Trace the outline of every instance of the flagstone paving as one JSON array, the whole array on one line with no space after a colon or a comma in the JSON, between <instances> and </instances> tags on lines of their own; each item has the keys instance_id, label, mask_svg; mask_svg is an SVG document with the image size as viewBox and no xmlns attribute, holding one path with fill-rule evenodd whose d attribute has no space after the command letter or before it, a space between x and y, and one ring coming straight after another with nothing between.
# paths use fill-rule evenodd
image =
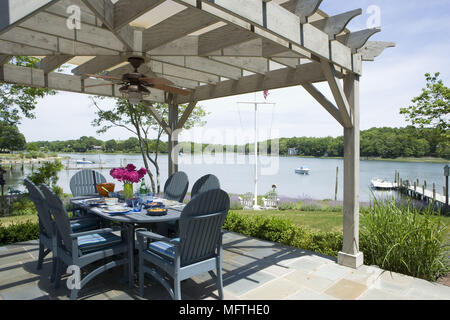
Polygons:
<instances>
[{"instance_id":1,"label":"flagstone paving","mask_svg":"<svg viewBox=\"0 0 450 320\"><path fill-rule=\"evenodd\" d=\"M356 270L338 265L334 258L295 248L243 236L235 233L227 232L224 237L223 279L225 291L225 300L263 300L267 299L310 300L384 300L441 299L450 300L450 287L403 275L386 271L374 266L363 266ZM42 270L37 271L38 241L29 242L0 247L0 300L61 299L68 299L69 291L66 286L67 276L62 278L59 289L54 289L50 282L51 262L51 255L46 259ZM129 289L128 284L121 280L123 268L119 267L104 273L93 280L80 292L80 299L95 300L134 300L144 299L138 296L137 283L134 289ZM182 297L189 300L218 299L216 284L207 272L206 273L182 282ZM145 280L145 299L158 300L171 298L159 283L150 277Z\"/></svg>"}]
</instances>

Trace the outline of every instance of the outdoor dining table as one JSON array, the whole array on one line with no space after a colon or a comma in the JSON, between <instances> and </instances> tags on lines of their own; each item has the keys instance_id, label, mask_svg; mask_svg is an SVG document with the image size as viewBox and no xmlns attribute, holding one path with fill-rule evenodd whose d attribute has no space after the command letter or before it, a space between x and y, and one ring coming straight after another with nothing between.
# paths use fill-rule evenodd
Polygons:
<instances>
[{"instance_id":1,"label":"outdoor dining table","mask_svg":"<svg viewBox=\"0 0 450 320\"><path fill-rule=\"evenodd\" d=\"M153 201L158 202L162 202L166 204L167 214L162 216L155 216L147 215L147 210L143 208L140 212L134 212L131 207L129 213L111 214L103 211L102 207L89 205L86 201L89 200L102 199L98 197L94 198L73 198L70 202L74 205L83 209L89 214L93 214L98 216L101 218L109 221L121 223L125 227L126 233L126 238L128 246L128 253L129 265L128 280L131 289L134 285L134 269L135 229L140 225L145 225L163 222L178 220L185 205L185 204L174 201L170 201L158 198L154 198Z\"/></svg>"}]
</instances>

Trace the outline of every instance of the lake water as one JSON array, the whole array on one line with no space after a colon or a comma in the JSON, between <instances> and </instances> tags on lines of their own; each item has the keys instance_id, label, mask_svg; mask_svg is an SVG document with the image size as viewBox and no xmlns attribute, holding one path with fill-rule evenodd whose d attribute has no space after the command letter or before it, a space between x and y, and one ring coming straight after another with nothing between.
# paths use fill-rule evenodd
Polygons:
<instances>
[{"instance_id":1,"label":"lake water","mask_svg":"<svg viewBox=\"0 0 450 320\"><path fill-rule=\"evenodd\" d=\"M329 199L334 199L336 175L336 167L339 167L338 200L343 200L343 159L325 159L286 157L268 157L260 156L260 173L258 184L258 194L262 195L271 190L271 186L275 183L279 195L296 198ZM236 154L218 154L205 156L199 155L189 155L181 156L179 170L187 173L190 183L189 190L195 181L202 176L209 173L215 174L219 179L223 189L230 193L241 194L254 191L254 157ZM384 178L393 181L396 169L400 174L401 178L413 181L418 178L421 185L426 179L428 188L432 189L432 182L436 183L436 191L442 194L445 183L443 172L444 164L432 163L417 163L381 161L368 161L362 160L360 167L360 200L364 202L369 201L373 191L369 187L371 179L375 177ZM89 167L89 165L76 165L75 161L83 158L95 162L94 166L99 166L100 160L103 167L109 168L132 163L139 167L144 166L141 155L71 154L62 154L60 155L70 157L69 163L70 167ZM18 166L4 175L8 185L23 191L22 181L23 177L31 172L31 166L26 166L23 174ZM70 193L69 183L70 179L77 170L63 170L59 175L58 183L66 193ZM162 188L167 178L167 169L168 159L167 155L161 155L159 161L161 172ZM295 169L303 165L311 169L310 175L303 175L295 174ZM115 181L109 174L109 169L99 170L110 183ZM392 192L375 192L376 196L393 196ZM62 163L67 166L67 159ZM148 176L145 181L150 184Z\"/></svg>"}]
</instances>

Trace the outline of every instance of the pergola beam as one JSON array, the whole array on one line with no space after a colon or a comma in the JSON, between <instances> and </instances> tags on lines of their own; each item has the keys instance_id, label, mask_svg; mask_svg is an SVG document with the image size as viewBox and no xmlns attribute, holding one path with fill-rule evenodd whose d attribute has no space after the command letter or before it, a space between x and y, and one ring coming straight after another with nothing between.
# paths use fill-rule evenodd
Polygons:
<instances>
[{"instance_id":1,"label":"pergola beam","mask_svg":"<svg viewBox=\"0 0 450 320\"><path fill-rule=\"evenodd\" d=\"M164 45L188 35L189 34L209 26L218 22L217 18L205 14L195 9L188 8L149 28L143 32L143 51L146 52Z\"/></svg>"},{"instance_id":2,"label":"pergola beam","mask_svg":"<svg viewBox=\"0 0 450 320\"><path fill-rule=\"evenodd\" d=\"M201 101L241 94L256 92L293 86L298 85L303 82L309 82L314 83L326 80L321 69L319 64L315 63L301 64L295 69L285 68L268 72L265 76L257 74L244 77L238 80L233 80L223 81L215 85L207 85L201 86L194 90L190 97L178 97L178 103L187 103L192 100Z\"/></svg>"},{"instance_id":3,"label":"pergola beam","mask_svg":"<svg viewBox=\"0 0 450 320\"><path fill-rule=\"evenodd\" d=\"M338 78L336 70L333 65L326 61L322 61L321 64L323 72L328 83L330 87L331 91L338 106L345 129L353 127L351 110L348 102Z\"/></svg>"},{"instance_id":4,"label":"pergola beam","mask_svg":"<svg viewBox=\"0 0 450 320\"><path fill-rule=\"evenodd\" d=\"M197 104L197 101L191 101L185 110L183 114L179 120L178 119L177 128L179 130L181 130L184 126L186 122L191 115L193 111Z\"/></svg>"},{"instance_id":5,"label":"pergola beam","mask_svg":"<svg viewBox=\"0 0 450 320\"><path fill-rule=\"evenodd\" d=\"M113 13L114 21L114 29L118 29L129 24L131 22L147 12L153 9L165 1L166 0L120 0L114 4L114 15Z\"/></svg>"},{"instance_id":6,"label":"pergola beam","mask_svg":"<svg viewBox=\"0 0 450 320\"><path fill-rule=\"evenodd\" d=\"M110 97L121 98L118 86L113 85L98 87L85 88L85 85L105 84L109 82L96 79L88 79L84 80L78 76L64 74L53 72L46 74L41 70L33 68L16 66L9 64L0 65L0 82L16 84L26 86L52 89L70 92L80 93ZM150 96L146 97L149 101L153 101L162 103L166 102L164 92L160 90L152 89Z\"/></svg>"},{"instance_id":7,"label":"pergola beam","mask_svg":"<svg viewBox=\"0 0 450 320\"><path fill-rule=\"evenodd\" d=\"M364 45L368 40L368 39L376 33L380 32L382 30L379 28L370 28L372 29L367 29L349 33L347 34L336 37L336 39L342 43L346 46L352 49L352 52L356 54L357 50L364 46Z\"/></svg>"},{"instance_id":8,"label":"pergola beam","mask_svg":"<svg viewBox=\"0 0 450 320\"><path fill-rule=\"evenodd\" d=\"M331 114L344 128L344 122L343 122L341 114L338 108L331 102L312 84L308 82L306 82L301 83L301 84L306 91L320 104L321 104L327 112Z\"/></svg>"},{"instance_id":9,"label":"pergola beam","mask_svg":"<svg viewBox=\"0 0 450 320\"><path fill-rule=\"evenodd\" d=\"M172 130L159 113L153 106L151 102L147 101L143 101L143 103L148 109L150 113L155 119L158 123L169 136L172 134Z\"/></svg>"},{"instance_id":10,"label":"pergola beam","mask_svg":"<svg viewBox=\"0 0 450 320\"><path fill-rule=\"evenodd\" d=\"M218 76L236 80L242 77L242 71L240 68L234 67L215 61L211 60L207 58L190 56L169 57L165 56L152 56L152 60L153 60L185 68L212 74Z\"/></svg>"},{"instance_id":11,"label":"pergola beam","mask_svg":"<svg viewBox=\"0 0 450 320\"><path fill-rule=\"evenodd\" d=\"M75 56L67 55L59 55L57 56L48 56L41 60L38 64L38 68L44 71L45 75L57 69L62 65L72 59Z\"/></svg>"},{"instance_id":12,"label":"pergola beam","mask_svg":"<svg viewBox=\"0 0 450 320\"><path fill-rule=\"evenodd\" d=\"M7 55L0 55L0 65L2 65L8 63L13 56Z\"/></svg>"},{"instance_id":13,"label":"pergola beam","mask_svg":"<svg viewBox=\"0 0 450 320\"><path fill-rule=\"evenodd\" d=\"M376 57L377 57L386 49L391 47L395 47L395 43L393 42L370 41L369 41L362 47L358 51L362 56L362 60L365 61L374 61Z\"/></svg>"},{"instance_id":14,"label":"pergola beam","mask_svg":"<svg viewBox=\"0 0 450 320\"><path fill-rule=\"evenodd\" d=\"M307 23L308 21L308 17L309 17L315 13L318 9L323 0L290 0L280 5L283 7L300 17L300 22L303 23Z\"/></svg>"},{"instance_id":15,"label":"pergola beam","mask_svg":"<svg viewBox=\"0 0 450 320\"><path fill-rule=\"evenodd\" d=\"M48 7L57 2L59 0L4 0L0 2L0 35L18 25L23 21L29 18Z\"/></svg>"},{"instance_id":16,"label":"pergola beam","mask_svg":"<svg viewBox=\"0 0 450 320\"><path fill-rule=\"evenodd\" d=\"M317 21L311 22L311 24L328 34L330 40L335 39L336 35L337 35L344 31L349 22L354 18L362 14L362 9L358 9L350 11L344 13L322 19Z\"/></svg>"},{"instance_id":17,"label":"pergola beam","mask_svg":"<svg viewBox=\"0 0 450 320\"><path fill-rule=\"evenodd\" d=\"M288 51L303 54L305 51L309 53L313 59L317 61L323 59L336 64L350 72L360 73L359 60L352 56L355 55L350 48L344 45L339 46L335 45L331 48L328 35L321 30L308 23L302 24L300 17L272 1L268 2L252 1L240 0L233 1L221 0L210 1L174 0L175 2L195 8L225 22L230 26L234 26L240 29L243 35L253 33L258 37L264 40L283 47Z\"/></svg>"},{"instance_id":18,"label":"pergola beam","mask_svg":"<svg viewBox=\"0 0 450 320\"><path fill-rule=\"evenodd\" d=\"M108 29L131 51L138 52L142 52L142 43L141 41L139 47L139 41L135 41L135 30L131 27L129 25L125 25L121 28L115 29L114 4L109 0L82 0L85 5L94 13L97 18L101 20Z\"/></svg>"}]
</instances>

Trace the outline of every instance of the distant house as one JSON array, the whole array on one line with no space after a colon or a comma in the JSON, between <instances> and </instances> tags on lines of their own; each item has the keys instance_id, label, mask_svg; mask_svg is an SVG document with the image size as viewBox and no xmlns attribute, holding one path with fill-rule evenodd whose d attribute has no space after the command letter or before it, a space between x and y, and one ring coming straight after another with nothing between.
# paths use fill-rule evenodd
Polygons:
<instances>
[{"instance_id":1,"label":"distant house","mask_svg":"<svg viewBox=\"0 0 450 320\"><path fill-rule=\"evenodd\" d=\"M288 155L290 156L294 156L298 155L298 150L295 148L289 148L288 151Z\"/></svg>"},{"instance_id":2,"label":"distant house","mask_svg":"<svg viewBox=\"0 0 450 320\"><path fill-rule=\"evenodd\" d=\"M92 145L91 150L96 151L102 151L103 150L102 146L93 146Z\"/></svg>"}]
</instances>

